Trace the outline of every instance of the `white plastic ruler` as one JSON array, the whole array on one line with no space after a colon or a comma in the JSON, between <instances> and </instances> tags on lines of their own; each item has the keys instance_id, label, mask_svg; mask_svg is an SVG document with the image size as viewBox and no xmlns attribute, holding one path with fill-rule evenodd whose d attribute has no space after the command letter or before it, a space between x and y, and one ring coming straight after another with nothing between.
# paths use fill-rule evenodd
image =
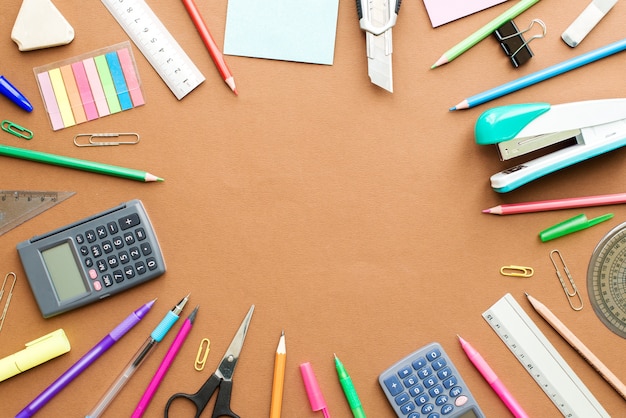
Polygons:
<instances>
[{"instance_id":1,"label":"white plastic ruler","mask_svg":"<svg viewBox=\"0 0 626 418\"><path fill-rule=\"evenodd\" d=\"M144 0L101 0L105 6L121 26L164 81L179 101L206 79Z\"/></svg>"},{"instance_id":2,"label":"white plastic ruler","mask_svg":"<svg viewBox=\"0 0 626 418\"><path fill-rule=\"evenodd\" d=\"M517 302L511 294L506 294L486 311L482 315L495 332L565 417L577 418L610 417L597 400Z\"/></svg>"}]
</instances>

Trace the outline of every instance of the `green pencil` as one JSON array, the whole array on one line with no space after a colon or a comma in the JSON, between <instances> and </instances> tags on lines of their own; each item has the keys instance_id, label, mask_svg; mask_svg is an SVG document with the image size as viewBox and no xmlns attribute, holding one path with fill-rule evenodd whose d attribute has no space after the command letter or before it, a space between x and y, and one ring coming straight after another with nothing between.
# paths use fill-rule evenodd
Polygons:
<instances>
[{"instance_id":1,"label":"green pencil","mask_svg":"<svg viewBox=\"0 0 626 418\"><path fill-rule=\"evenodd\" d=\"M435 68L450 62L462 54L493 33L505 23L513 19L538 2L540 0L521 0L516 4L456 45L444 53L435 64L430 67Z\"/></svg>"},{"instance_id":2,"label":"green pencil","mask_svg":"<svg viewBox=\"0 0 626 418\"><path fill-rule=\"evenodd\" d=\"M4 145L0 145L0 155L10 157L27 160L81 170L145 182L159 181L163 181L163 179L143 171L95 162L69 157L13 147Z\"/></svg>"}]
</instances>

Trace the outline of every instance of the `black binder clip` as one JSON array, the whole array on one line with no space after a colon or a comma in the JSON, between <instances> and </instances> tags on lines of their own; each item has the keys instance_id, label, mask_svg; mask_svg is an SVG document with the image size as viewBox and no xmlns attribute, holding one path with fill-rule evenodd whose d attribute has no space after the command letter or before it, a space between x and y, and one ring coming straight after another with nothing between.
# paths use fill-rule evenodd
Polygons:
<instances>
[{"instance_id":1,"label":"black binder clip","mask_svg":"<svg viewBox=\"0 0 626 418\"><path fill-rule=\"evenodd\" d=\"M534 55L528 45L532 40L545 37L547 31L546 26L540 19L533 19L526 30L520 31L512 20L503 25L494 32L496 38L502 47L505 53L510 59L514 67L517 68L528 61ZM542 27L542 33L533 36L526 41L523 34L529 31L535 23Z\"/></svg>"}]
</instances>

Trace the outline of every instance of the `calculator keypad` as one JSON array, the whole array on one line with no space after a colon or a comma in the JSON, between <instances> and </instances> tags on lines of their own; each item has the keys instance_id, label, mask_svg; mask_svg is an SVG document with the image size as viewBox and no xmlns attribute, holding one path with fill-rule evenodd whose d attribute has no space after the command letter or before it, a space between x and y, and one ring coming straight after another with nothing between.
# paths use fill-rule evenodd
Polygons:
<instances>
[{"instance_id":1,"label":"calculator keypad","mask_svg":"<svg viewBox=\"0 0 626 418\"><path fill-rule=\"evenodd\" d=\"M92 283L93 288L97 291L113 286L159 268L158 260L152 256L153 250L145 231L141 224L141 220L138 214L132 213L114 221L103 224L96 225L92 228L75 236L76 242L79 246L79 251Z\"/></svg>"},{"instance_id":2,"label":"calculator keypad","mask_svg":"<svg viewBox=\"0 0 626 418\"><path fill-rule=\"evenodd\" d=\"M401 360L382 373L379 377L379 381L387 398L399 418L431 418L454 417L466 412L471 408L477 417L484 416L478 407L460 375L439 343L431 343Z\"/></svg>"}]
</instances>

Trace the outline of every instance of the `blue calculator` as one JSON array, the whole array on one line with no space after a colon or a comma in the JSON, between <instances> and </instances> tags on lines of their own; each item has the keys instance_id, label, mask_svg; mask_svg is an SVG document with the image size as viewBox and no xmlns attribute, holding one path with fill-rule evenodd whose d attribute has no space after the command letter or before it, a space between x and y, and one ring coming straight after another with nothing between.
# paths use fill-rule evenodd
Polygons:
<instances>
[{"instance_id":1,"label":"blue calculator","mask_svg":"<svg viewBox=\"0 0 626 418\"><path fill-rule=\"evenodd\" d=\"M388 400L398 417L403 418L484 418L485 416L450 358L439 343L434 342L420 348L397 362L380 374L379 382Z\"/></svg>"}]
</instances>

